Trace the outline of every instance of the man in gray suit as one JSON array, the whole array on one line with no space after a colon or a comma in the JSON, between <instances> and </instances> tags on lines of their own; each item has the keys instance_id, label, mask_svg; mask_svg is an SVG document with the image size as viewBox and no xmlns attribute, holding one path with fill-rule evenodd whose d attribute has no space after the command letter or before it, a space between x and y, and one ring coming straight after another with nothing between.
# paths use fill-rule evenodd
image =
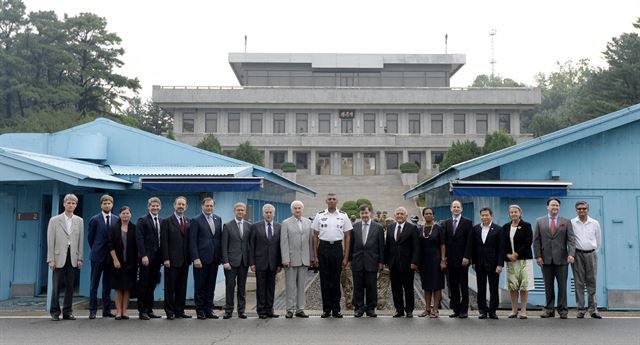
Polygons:
<instances>
[{"instance_id":1,"label":"man in gray suit","mask_svg":"<svg viewBox=\"0 0 640 345\"><path fill-rule=\"evenodd\" d=\"M72 194L67 194L64 198L63 205L65 210L62 214L52 217L49 222L47 230L47 260L49 268L53 270L52 293L52 298L50 312L53 321L59 321L60 312L59 297L59 288L62 278L65 282L65 294L62 312L64 320L75 320L72 310L72 303L74 288L76 271L82 267L83 262L84 232L83 218L77 216L73 213L78 203L78 198Z\"/></svg>"},{"instance_id":2,"label":"man in gray suit","mask_svg":"<svg viewBox=\"0 0 640 345\"><path fill-rule=\"evenodd\" d=\"M367 316L372 317L376 317L375 309L377 305L377 272L383 268L385 242L384 237L384 231L381 225L371 219L371 211L368 205L364 204L359 207L361 221L354 224L351 240L349 259L350 260L354 286L353 291L353 304L355 312L354 317L361 317L366 312Z\"/></svg>"},{"instance_id":3,"label":"man in gray suit","mask_svg":"<svg viewBox=\"0 0 640 345\"><path fill-rule=\"evenodd\" d=\"M534 253L537 263L542 269L543 277L545 285L546 304L541 318L554 318L554 302L555 298L554 283L555 278L558 288L557 311L562 319L568 318L567 297L567 286L568 264L574 262L575 248L575 239L572 227L571 220L558 216L560 205L560 198L552 197L547 200L547 206L548 214L536 220L534 240Z\"/></svg>"},{"instance_id":4,"label":"man in gray suit","mask_svg":"<svg viewBox=\"0 0 640 345\"><path fill-rule=\"evenodd\" d=\"M296 200L291 203L291 208L292 216L283 221L281 225L281 232L280 243L282 259L282 263L285 270L286 294L286 318L291 318L294 316L302 318L308 318L308 315L304 312L305 302L305 288L308 269L311 263L315 263L315 258L312 257L313 249L311 222L308 218L302 217L302 213L304 206L301 201Z\"/></svg>"},{"instance_id":5,"label":"man in gray suit","mask_svg":"<svg viewBox=\"0 0 640 345\"><path fill-rule=\"evenodd\" d=\"M222 250L222 261L224 269L226 292L226 305L223 319L231 319L234 306L234 291L237 285L237 309L238 317L242 319L246 319L245 309L246 303L246 285L249 263L249 251L248 244L250 236L250 229L251 223L243 219L246 212L246 204L239 202L234 205L234 219L223 225L221 244Z\"/></svg>"}]
</instances>

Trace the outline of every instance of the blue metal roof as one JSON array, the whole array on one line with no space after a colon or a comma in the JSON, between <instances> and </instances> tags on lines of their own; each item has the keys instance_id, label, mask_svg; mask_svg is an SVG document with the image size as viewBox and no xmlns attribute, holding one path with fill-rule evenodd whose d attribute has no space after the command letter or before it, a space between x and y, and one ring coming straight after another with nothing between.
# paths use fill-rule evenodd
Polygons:
<instances>
[{"instance_id":1,"label":"blue metal roof","mask_svg":"<svg viewBox=\"0 0 640 345\"><path fill-rule=\"evenodd\" d=\"M113 174L118 175L154 176L209 176L232 177L244 177L251 176L252 166L223 167L209 166L136 166L114 165L109 165Z\"/></svg>"},{"instance_id":2,"label":"blue metal roof","mask_svg":"<svg viewBox=\"0 0 640 345\"><path fill-rule=\"evenodd\" d=\"M460 180L477 174L548 150L560 146L640 120L640 104L631 106L558 131L501 150L454 165L435 175L403 193L404 198L413 197L432 189L442 186L454 180Z\"/></svg>"}]
</instances>

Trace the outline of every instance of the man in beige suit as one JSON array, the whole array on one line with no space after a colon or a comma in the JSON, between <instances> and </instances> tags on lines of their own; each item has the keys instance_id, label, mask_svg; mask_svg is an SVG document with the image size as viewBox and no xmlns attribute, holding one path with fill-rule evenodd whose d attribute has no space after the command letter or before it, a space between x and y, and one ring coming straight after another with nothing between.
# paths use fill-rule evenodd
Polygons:
<instances>
[{"instance_id":1,"label":"man in beige suit","mask_svg":"<svg viewBox=\"0 0 640 345\"><path fill-rule=\"evenodd\" d=\"M304 313L305 301L305 288L308 269L311 263L315 263L315 258L312 257L313 253L312 244L311 221L301 215L304 206L301 201L297 200L291 203L291 208L292 216L283 221L281 228L281 235L280 239L282 262L285 269L286 293L286 318L291 318L294 316L307 319L308 315Z\"/></svg>"},{"instance_id":2,"label":"man in beige suit","mask_svg":"<svg viewBox=\"0 0 640 345\"><path fill-rule=\"evenodd\" d=\"M82 267L83 261L84 227L82 218L73 214L78 202L78 198L72 194L67 194L64 198L63 205L65 210L62 214L52 217L49 222L47 232L47 260L49 267L53 270L52 297L50 313L53 321L59 321L61 312L59 302L59 291L60 281L64 278L65 284L65 294L62 312L64 320L75 320L72 310L72 301L74 289L75 272Z\"/></svg>"}]
</instances>

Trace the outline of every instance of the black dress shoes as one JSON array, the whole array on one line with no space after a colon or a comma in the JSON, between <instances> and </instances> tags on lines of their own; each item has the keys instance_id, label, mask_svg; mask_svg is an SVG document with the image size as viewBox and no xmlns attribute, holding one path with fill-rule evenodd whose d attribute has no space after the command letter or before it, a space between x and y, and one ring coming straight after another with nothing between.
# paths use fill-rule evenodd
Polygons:
<instances>
[{"instance_id":1,"label":"black dress shoes","mask_svg":"<svg viewBox=\"0 0 640 345\"><path fill-rule=\"evenodd\" d=\"M196 315L198 320L206 320L207 318L205 314L203 313L197 313Z\"/></svg>"},{"instance_id":2,"label":"black dress shoes","mask_svg":"<svg viewBox=\"0 0 640 345\"><path fill-rule=\"evenodd\" d=\"M295 313L295 316L299 318L309 318L309 317L304 311L300 311Z\"/></svg>"},{"instance_id":3,"label":"black dress shoes","mask_svg":"<svg viewBox=\"0 0 640 345\"><path fill-rule=\"evenodd\" d=\"M331 315L335 318L343 318L343 315L339 312L335 312Z\"/></svg>"},{"instance_id":4,"label":"black dress shoes","mask_svg":"<svg viewBox=\"0 0 640 345\"><path fill-rule=\"evenodd\" d=\"M224 313L223 315L223 319L228 319L232 318L232 314L230 313Z\"/></svg>"},{"instance_id":5,"label":"black dress shoes","mask_svg":"<svg viewBox=\"0 0 640 345\"><path fill-rule=\"evenodd\" d=\"M103 312L102 317L105 318L103 317L111 318L115 318L116 315L110 312Z\"/></svg>"},{"instance_id":6,"label":"black dress shoes","mask_svg":"<svg viewBox=\"0 0 640 345\"><path fill-rule=\"evenodd\" d=\"M68 315L63 315L63 320L76 320L75 316L72 314L66 314Z\"/></svg>"},{"instance_id":7,"label":"black dress shoes","mask_svg":"<svg viewBox=\"0 0 640 345\"><path fill-rule=\"evenodd\" d=\"M496 315L498 314L493 313L492 312L489 316L490 319L493 319L496 320L500 318Z\"/></svg>"},{"instance_id":8,"label":"black dress shoes","mask_svg":"<svg viewBox=\"0 0 640 345\"><path fill-rule=\"evenodd\" d=\"M175 318L176 317L172 314L167 314L166 316L167 320L174 320Z\"/></svg>"},{"instance_id":9,"label":"black dress shoes","mask_svg":"<svg viewBox=\"0 0 640 345\"><path fill-rule=\"evenodd\" d=\"M459 313L455 313L455 312L449 315L450 318L455 318L459 317L460 314Z\"/></svg>"},{"instance_id":10,"label":"black dress shoes","mask_svg":"<svg viewBox=\"0 0 640 345\"><path fill-rule=\"evenodd\" d=\"M539 316L542 318L554 318L554 313L550 313L546 312L542 314Z\"/></svg>"},{"instance_id":11,"label":"black dress shoes","mask_svg":"<svg viewBox=\"0 0 640 345\"><path fill-rule=\"evenodd\" d=\"M377 315L372 309L371 311L367 311L366 314L369 317L373 317L373 318L377 317Z\"/></svg>"},{"instance_id":12,"label":"black dress shoes","mask_svg":"<svg viewBox=\"0 0 640 345\"><path fill-rule=\"evenodd\" d=\"M479 319L485 319L487 318L487 314L483 314L485 313L479 315Z\"/></svg>"},{"instance_id":13,"label":"black dress shoes","mask_svg":"<svg viewBox=\"0 0 640 345\"><path fill-rule=\"evenodd\" d=\"M466 313L461 313L457 316L459 317L457 318L464 319L468 318L468 314Z\"/></svg>"},{"instance_id":14,"label":"black dress shoes","mask_svg":"<svg viewBox=\"0 0 640 345\"><path fill-rule=\"evenodd\" d=\"M218 316L211 312L207 313L205 313L206 318L209 319L216 319L220 318Z\"/></svg>"},{"instance_id":15,"label":"black dress shoes","mask_svg":"<svg viewBox=\"0 0 640 345\"><path fill-rule=\"evenodd\" d=\"M241 314L240 314L237 316L241 319L247 319L247 315L243 313Z\"/></svg>"},{"instance_id":16,"label":"black dress shoes","mask_svg":"<svg viewBox=\"0 0 640 345\"><path fill-rule=\"evenodd\" d=\"M176 318L180 318L187 319L192 318L192 316L187 314L183 313L184 314L176 315Z\"/></svg>"},{"instance_id":17,"label":"black dress shoes","mask_svg":"<svg viewBox=\"0 0 640 345\"><path fill-rule=\"evenodd\" d=\"M597 313L593 312L595 313L591 313L591 315L590 315L592 319L602 319L602 316Z\"/></svg>"},{"instance_id":18,"label":"black dress shoes","mask_svg":"<svg viewBox=\"0 0 640 345\"><path fill-rule=\"evenodd\" d=\"M393 318L397 318L404 317L404 313L400 312L396 312L393 316Z\"/></svg>"},{"instance_id":19,"label":"black dress shoes","mask_svg":"<svg viewBox=\"0 0 640 345\"><path fill-rule=\"evenodd\" d=\"M321 314L321 318L329 318L331 315L331 313L329 312L324 312Z\"/></svg>"},{"instance_id":20,"label":"black dress shoes","mask_svg":"<svg viewBox=\"0 0 640 345\"><path fill-rule=\"evenodd\" d=\"M52 313L51 316L51 320L54 321L60 321L60 317L59 314Z\"/></svg>"},{"instance_id":21,"label":"black dress shoes","mask_svg":"<svg viewBox=\"0 0 640 345\"><path fill-rule=\"evenodd\" d=\"M159 318L161 318L161 316L157 315L152 312L150 312L146 314L152 319Z\"/></svg>"},{"instance_id":22,"label":"black dress shoes","mask_svg":"<svg viewBox=\"0 0 640 345\"><path fill-rule=\"evenodd\" d=\"M89 317L89 319L96 319L96 312L90 312Z\"/></svg>"},{"instance_id":23,"label":"black dress shoes","mask_svg":"<svg viewBox=\"0 0 640 345\"><path fill-rule=\"evenodd\" d=\"M266 315L268 316L266 317L273 318L279 318L279 315L278 314L270 313Z\"/></svg>"},{"instance_id":24,"label":"black dress shoes","mask_svg":"<svg viewBox=\"0 0 640 345\"><path fill-rule=\"evenodd\" d=\"M289 319L293 318L293 312L289 311L287 311L285 315L285 317Z\"/></svg>"},{"instance_id":25,"label":"black dress shoes","mask_svg":"<svg viewBox=\"0 0 640 345\"><path fill-rule=\"evenodd\" d=\"M260 314L258 317L260 318L258 319L267 319L268 317L268 316L264 314Z\"/></svg>"},{"instance_id":26,"label":"black dress shoes","mask_svg":"<svg viewBox=\"0 0 640 345\"><path fill-rule=\"evenodd\" d=\"M362 311L357 311L354 313L354 317L359 318L363 316L364 314L364 312Z\"/></svg>"},{"instance_id":27,"label":"black dress shoes","mask_svg":"<svg viewBox=\"0 0 640 345\"><path fill-rule=\"evenodd\" d=\"M150 320L149 314L148 316L146 313L139 313L139 319L142 320Z\"/></svg>"},{"instance_id":28,"label":"black dress shoes","mask_svg":"<svg viewBox=\"0 0 640 345\"><path fill-rule=\"evenodd\" d=\"M406 313L406 316L404 317L409 318L413 318L413 314L411 313Z\"/></svg>"}]
</instances>

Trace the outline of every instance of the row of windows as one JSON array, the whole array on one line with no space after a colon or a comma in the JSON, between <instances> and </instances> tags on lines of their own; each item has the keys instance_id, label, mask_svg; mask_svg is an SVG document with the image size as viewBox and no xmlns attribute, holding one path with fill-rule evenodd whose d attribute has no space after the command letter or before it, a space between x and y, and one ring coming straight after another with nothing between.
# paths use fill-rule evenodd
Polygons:
<instances>
[{"instance_id":1,"label":"row of windows","mask_svg":"<svg viewBox=\"0 0 640 345\"><path fill-rule=\"evenodd\" d=\"M247 85L256 86L312 86L371 87L440 87L447 86L447 73L443 71L386 72L322 72L300 71L255 71L251 70L247 72Z\"/></svg>"},{"instance_id":2,"label":"row of windows","mask_svg":"<svg viewBox=\"0 0 640 345\"><path fill-rule=\"evenodd\" d=\"M363 113L363 134L376 134L376 113ZM467 134L466 114L459 114L453 113L453 134ZM250 133L255 134L264 133L263 122L263 113L250 113ZM307 113L297 113L295 117L295 133L309 133L309 118ZM319 113L318 118L318 134L331 134L331 113ZM408 134L421 134L421 113L409 113L408 118ZM286 117L284 113L273 113L273 134L286 134ZM383 133L398 134L398 113L387 113ZM218 113L205 113L205 133L218 133ZM227 120L227 133L240 133L240 113L228 113ZM183 113L182 133L195 133L195 113ZM443 114L430 114L431 134L443 134ZM488 113L476 113L476 134L486 134L488 130ZM508 133L511 132L510 114L498 114L498 128ZM349 134L354 132L353 119L341 119L341 128L340 133Z\"/></svg>"}]
</instances>

